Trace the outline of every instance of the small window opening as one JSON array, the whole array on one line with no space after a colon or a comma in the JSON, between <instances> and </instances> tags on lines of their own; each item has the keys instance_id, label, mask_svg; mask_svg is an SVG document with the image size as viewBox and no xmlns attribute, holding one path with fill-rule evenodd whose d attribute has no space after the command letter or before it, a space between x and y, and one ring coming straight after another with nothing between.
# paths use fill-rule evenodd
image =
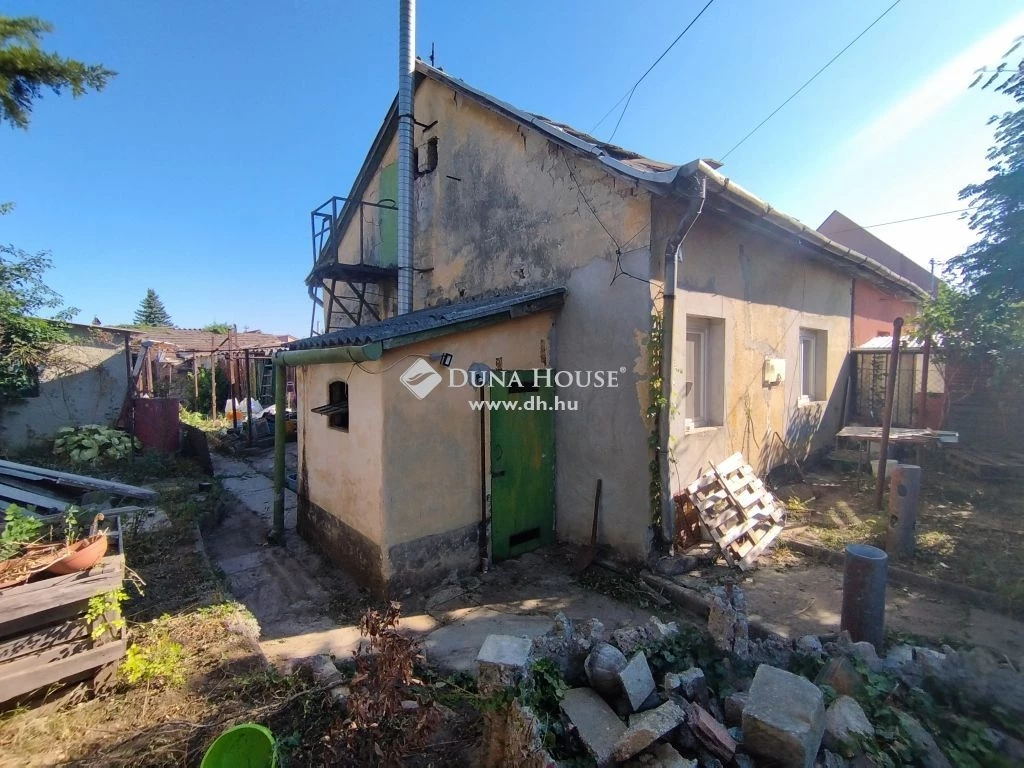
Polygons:
<instances>
[{"instance_id":1,"label":"small window opening","mask_svg":"<svg viewBox=\"0 0 1024 768\"><path fill-rule=\"evenodd\" d=\"M349 424L349 394L347 382L341 381L334 381L329 384L329 400L328 404L311 409L313 413L327 416L329 427L348 432Z\"/></svg>"},{"instance_id":2,"label":"small window opening","mask_svg":"<svg viewBox=\"0 0 1024 768\"><path fill-rule=\"evenodd\" d=\"M414 156L418 176L428 174L435 170L438 164L438 138L432 137L423 145L414 149Z\"/></svg>"}]
</instances>

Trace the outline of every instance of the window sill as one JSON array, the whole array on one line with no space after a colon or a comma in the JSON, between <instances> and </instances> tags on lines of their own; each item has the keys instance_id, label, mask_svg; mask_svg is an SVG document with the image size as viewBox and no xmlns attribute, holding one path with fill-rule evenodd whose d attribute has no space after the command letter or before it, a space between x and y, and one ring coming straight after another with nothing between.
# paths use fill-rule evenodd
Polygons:
<instances>
[{"instance_id":1,"label":"window sill","mask_svg":"<svg viewBox=\"0 0 1024 768\"><path fill-rule=\"evenodd\" d=\"M826 400L812 400L801 397L797 403L797 408L821 407L826 406L828 401Z\"/></svg>"},{"instance_id":2,"label":"window sill","mask_svg":"<svg viewBox=\"0 0 1024 768\"><path fill-rule=\"evenodd\" d=\"M706 425L704 426L691 426L686 428L684 434L689 435L696 435L712 433L723 428L721 425Z\"/></svg>"}]
</instances>

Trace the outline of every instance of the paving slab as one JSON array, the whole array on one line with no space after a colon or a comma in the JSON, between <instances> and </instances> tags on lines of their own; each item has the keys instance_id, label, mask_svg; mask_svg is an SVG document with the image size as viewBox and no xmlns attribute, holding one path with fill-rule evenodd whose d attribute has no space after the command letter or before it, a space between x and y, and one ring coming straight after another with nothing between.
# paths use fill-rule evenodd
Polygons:
<instances>
[{"instance_id":1,"label":"paving slab","mask_svg":"<svg viewBox=\"0 0 1024 768\"><path fill-rule=\"evenodd\" d=\"M614 751L622 736L626 731L626 726L604 700L596 692L589 688L575 688L565 692L559 706L576 729L580 739L600 768L612 764Z\"/></svg>"},{"instance_id":2,"label":"paving slab","mask_svg":"<svg viewBox=\"0 0 1024 768\"><path fill-rule=\"evenodd\" d=\"M552 617L521 615L500 612L485 607L463 610L457 620L430 633L424 644L427 661L432 665L451 672L464 672L477 675L476 658L488 635L494 634L518 636L532 639L547 632L554 624Z\"/></svg>"}]
</instances>

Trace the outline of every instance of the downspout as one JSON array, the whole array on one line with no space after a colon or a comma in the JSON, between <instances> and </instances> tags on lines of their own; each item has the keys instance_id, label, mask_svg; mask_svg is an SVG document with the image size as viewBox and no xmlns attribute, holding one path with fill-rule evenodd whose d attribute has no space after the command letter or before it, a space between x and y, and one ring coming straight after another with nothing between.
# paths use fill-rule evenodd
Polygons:
<instances>
[{"instance_id":1,"label":"downspout","mask_svg":"<svg viewBox=\"0 0 1024 768\"><path fill-rule=\"evenodd\" d=\"M415 0L400 0L398 122L397 139L398 143L397 228L397 259L398 279L397 291L398 315L412 312L413 276L413 222L412 199L414 136L413 97L415 66L414 48L415 44Z\"/></svg>"},{"instance_id":2,"label":"downspout","mask_svg":"<svg viewBox=\"0 0 1024 768\"><path fill-rule=\"evenodd\" d=\"M336 363L378 361L384 352L380 342L359 346L345 346L322 349L281 351L275 354L273 358L275 377L274 476L273 530L268 540L274 544L284 544L284 500L286 432L285 418L286 408L287 368Z\"/></svg>"},{"instance_id":3,"label":"downspout","mask_svg":"<svg viewBox=\"0 0 1024 768\"><path fill-rule=\"evenodd\" d=\"M670 436L672 401L674 391L672 350L674 333L675 301L678 267L683 258L683 243L702 210L706 194L706 178L701 174L692 178L697 190L688 197L686 209L677 226L668 239L665 250L665 272L662 327L661 375L664 403L659 413L659 470L661 486L662 522L664 539L668 542L670 554L674 554L675 522L675 511L671 485L670 456Z\"/></svg>"}]
</instances>

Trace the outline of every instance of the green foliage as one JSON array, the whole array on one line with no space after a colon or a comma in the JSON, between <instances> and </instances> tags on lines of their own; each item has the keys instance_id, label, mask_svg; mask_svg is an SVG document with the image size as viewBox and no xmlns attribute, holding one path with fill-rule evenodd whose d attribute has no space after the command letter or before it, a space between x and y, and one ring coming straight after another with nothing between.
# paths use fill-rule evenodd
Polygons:
<instances>
[{"instance_id":1,"label":"green foliage","mask_svg":"<svg viewBox=\"0 0 1024 768\"><path fill-rule=\"evenodd\" d=\"M169 314L154 289L149 288L134 315L135 325L149 327L168 327L173 325Z\"/></svg>"},{"instance_id":2,"label":"green foliage","mask_svg":"<svg viewBox=\"0 0 1024 768\"><path fill-rule=\"evenodd\" d=\"M653 642L643 648L655 679L660 679L668 672L678 672L696 666L703 670L709 687L723 697L734 691L734 682L740 677L752 677L755 670L752 663L731 658L716 646L714 640L708 632L700 628L684 625L677 634Z\"/></svg>"},{"instance_id":3,"label":"green foliage","mask_svg":"<svg viewBox=\"0 0 1024 768\"><path fill-rule=\"evenodd\" d=\"M91 636L94 641L101 639L108 631L112 638L117 636L118 632L125 627L125 622L121 614L121 604L128 599L128 595L123 586L90 598L87 605L86 620L91 626ZM116 614L116 618L108 618L106 614Z\"/></svg>"},{"instance_id":4,"label":"green foliage","mask_svg":"<svg viewBox=\"0 0 1024 768\"><path fill-rule=\"evenodd\" d=\"M66 427L58 430L58 437L54 442L53 453L57 456L67 456L74 463L97 463L122 460L132 456L132 438L124 431L93 424L79 427ZM135 449L141 449L141 443L135 438Z\"/></svg>"},{"instance_id":5,"label":"green foliage","mask_svg":"<svg viewBox=\"0 0 1024 768\"><path fill-rule=\"evenodd\" d=\"M0 122L5 120L17 128L28 129L33 102L40 97L43 89L47 88L58 94L68 87L76 98L91 90L100 91L116 73L99 65L90 65L43 51L39 46L42 35L53 31L52 24L35 17L11 17L0 14Z\"/></svg>"},{"instance_id":6,"label":"green foliage","mask_svg":"<svg viewBox=\"0 0 1024 768\"><path fill-rule=\"evenodd\" d=\"M652 524L659 530L662 522L662 493L661 464L659 454L661 443L661 434L660 417L663 409L669 406L663 390L662 366L664 351L663 314L657 310L651 313L651 331L647 343L649 377L648 384L650 401L645 414L648 422L649 433L648 442L650 450L649 471L649 499Z\"/></svg>"},{"instance_id":7,"label":"green foliage","mask_svg":"<svg viewBox=\"0 0 1024 768\"><path fill-rule=\"evenodd\" d=\"M40 538L44 525L41 521L16 504L11 504L6 507L5 518L5 526L0 535L0 560L5 560L17 555L23 544L34 542Z\"/></svg>"},{"instance_id":8,"label":"green foliage","mask_svg":"<svg viewBox=\"0 0 1024 768\"><path fill-rule=\"evenodd\" d=\"M58 364L60 360L55 348L70 341L66 323L78 311L73 308L63 308L61 296L47 286L41 277L52 265L49 253L44 251L32 254L8 245L0 245L0 407L6 402L15 401L34 389L39 371L46 366ZM52 319L37 317L48 310L55 310Z\"/></svg>"},{"instance_id":9,"label":"green foliage","mask_svg":"<svg viewBox=\"0 0 1024 768\"><path fill-rule=\"evenodd\" d=\"M160 635L151 642L144 644L135 644L128 648L125 659L120 668L121 673L129 684L161 682L172 687L182 686L185 681L184 667L182 663L184 656L184 650L182 646L165 635Z\"/></svg>"},{"instance_id":10,"label":"green foliage","mask_svg":"<svg viewBox=\"0 0 1024 768\"><path fill-rule=\"evenodd\" d=\"M206 332L220 334L227 334L232 332L233 326L227 323L213 322L200 329Z\"/></svg>"},{"instance_id":11,"label":"green foliage","mask_svg":"<svg viewBox=\"0 0 1024 768\"><path fill-rule=\"evenodd\" d=\"M198 414L210 414L212 378L210 368L199 367L198 372L198 399L194 398L195 386L192 372L187 373L190 386L189 409ZM216 399L218 410L230 397L230 382L224 372L220 371L216 379L217 394ZM193 426L201 426L197 424Z\"/></svg>"},{"instance_id":12,"label":"green foliage","mask_svg":"<svg viewBox=\"0 0 1024 768\"><path fill-rule=\"evenodd\" d=\"M544 722L559 718L559 702L569 687L563 679L556 663L550 659L544 658L533 663L531 667L530 684L524 688L521 699L524 704L532 709Z\"/></svg>"}]
</instances>

